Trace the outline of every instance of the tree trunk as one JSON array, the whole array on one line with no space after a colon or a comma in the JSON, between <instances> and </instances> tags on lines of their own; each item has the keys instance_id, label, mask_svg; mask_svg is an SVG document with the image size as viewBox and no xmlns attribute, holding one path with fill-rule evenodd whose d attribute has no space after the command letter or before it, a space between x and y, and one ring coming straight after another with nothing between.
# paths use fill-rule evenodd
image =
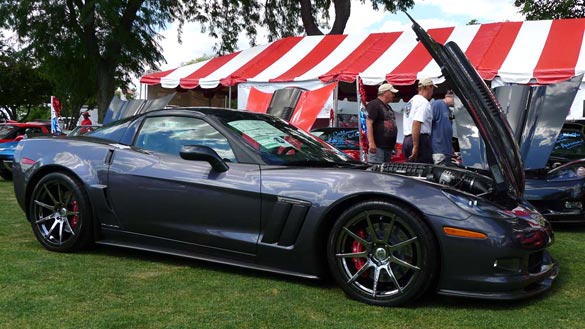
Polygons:
<instances>
[{"instance_id":1,"label":"tree trunk","mask_svg":"<svg viewBox=\"0 0 585 329\"><path fill-rule=\"evenodd\" d=\"M343 34L351 12L351 0L333 0L335 13L335 21L329 34ZM300 0L302 21L307 35L323 35L323 33L318 26L313 15L313 8L310 0Z\"/></svg>"},{"instance_id":2,"label":"tree trunk","mask_svg":"<svg viewBox=\"0 0 585 329\"><path fill-rule=\"evenodd\" d=\"M114 75L114 65L108 62L109 61L100 60L97 70L98 90L98 121L96 122L103 123L104 118L109 105L113 96L115 92Z\"/></svg>"},{"instance_id":3,"label":"tree trunk","mask_svg":"<svg viewBox=\"0 0 585 329\"><path fill-rule=\"evenodd\" d=\"M348 20L350 16L351 10L351 0L333 0L334 4L335 12L335 20L331 30L329 34L343 34Z\"/></svg>"},{"instance_id":4,"label":"tree trunk","mask_svg":"<svg viewBox=\"0 0 585 329\"><path fill-rule=\"evenodd\" d=\"M323 35L323 32L319 28L312 13L313 9L312 7L311 0L300 0L301 10L301 16L304 27L307 35Z\"/></svg>"}]
</instances>

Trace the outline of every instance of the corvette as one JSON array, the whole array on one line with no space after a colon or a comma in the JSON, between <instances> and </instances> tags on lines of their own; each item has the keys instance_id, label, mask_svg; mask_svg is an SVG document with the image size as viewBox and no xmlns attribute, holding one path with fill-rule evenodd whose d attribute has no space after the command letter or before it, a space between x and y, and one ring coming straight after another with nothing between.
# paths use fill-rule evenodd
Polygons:
<instances>
[{"instance_id":1,"label":"corvette","mask_svg":"<svg viewBox=\"0 0 585 329\"><path fill-rule=\"evenodd\" d=\"M497 102L455 44L438 45L415 23L413 28L450 80L456 92L486 131L494 132L499 138L484 136L490 153L490 171L473 171L422 164L405 163L370 166L353 160L320 140L280 119L270 115L215 108L189 108L156 110L123 119L82 136L54 139L46 138L24 139L17 147L13 172L16 197L41 245L51 251L72 252L96 243L156 252L311 278L331 276L350 297L369 304L393 306L411 303L430 290L445 295L495 299L525 298L548 290L557 274L558 266L546 249L553 241L553 233L547 221L523 198L524 174L510 128L497 106Z\"/></svg>"}]
</instances>

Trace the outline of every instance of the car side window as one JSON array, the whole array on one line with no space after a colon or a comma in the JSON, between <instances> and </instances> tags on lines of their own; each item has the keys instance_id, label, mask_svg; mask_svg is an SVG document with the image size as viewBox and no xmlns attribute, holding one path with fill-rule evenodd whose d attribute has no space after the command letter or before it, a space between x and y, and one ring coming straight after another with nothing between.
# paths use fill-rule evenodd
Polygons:
<instances>
[{"instance_id":1,"label":"car side window","mask_svg":"<svg viewBox=\"0 0 585 329\"><path fill-rule=\"evenodd\" d=\"M232 149L227 139L213 127L203 120L196 118L178 117L156 117L146 118L136 138L135 146L143 149L160 152L176 156L180 156L180 150L183 145L198 145L207 146L215 150L222 159L232 162L237 162Z\"/></svg>"}]
</instances>

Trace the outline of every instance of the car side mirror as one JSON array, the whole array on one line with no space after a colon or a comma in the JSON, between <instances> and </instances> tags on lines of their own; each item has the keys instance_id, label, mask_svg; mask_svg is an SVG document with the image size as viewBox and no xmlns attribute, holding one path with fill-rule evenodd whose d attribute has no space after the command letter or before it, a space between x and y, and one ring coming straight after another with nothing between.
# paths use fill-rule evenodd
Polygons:
<instances>
[{"instance_id":1,"label":"car side mirror","mask_svg":"<svg viewBox=\"0 0 585 329\"><path fill-rule=\"evenodd\" d=\"M186 160L207 161L212 166L213 170L220 172L225 172L230 168L223 159L218 155L216 151L211 148L207 146L197 145L185 145L181 147L180 153L180 157Z\"/></svg>"}]
</instances>

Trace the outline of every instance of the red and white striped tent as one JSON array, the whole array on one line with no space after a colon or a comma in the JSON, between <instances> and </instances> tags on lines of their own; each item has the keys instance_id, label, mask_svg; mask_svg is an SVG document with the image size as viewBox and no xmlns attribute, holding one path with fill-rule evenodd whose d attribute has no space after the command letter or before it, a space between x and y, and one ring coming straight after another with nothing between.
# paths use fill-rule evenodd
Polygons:
<instances>
[{"instance_id":1,"label":"red and white striped tent","mask_svg":"<svg viewBox=\"0 0 585 329\"><path fill-rule=\"evenodd\" d=\"M401 32L375 33L367 35L337 35L290 37L238 52L170 70L144 75L140 83L151 85L159 84L165 88L193 89L198 87L206 89L221 86L229 87L244 82L268 83L314 81L319 80L324 83L336 81L353 82L359 75L365 85L375 85L385 81L398 85L409 85L422 76L437 77L441 75L439 68L416 38L411 30ZM585 19L564 19L539 21L507 22L429 29L430 35L439 42L455 41L465 52L484 80L500 79L504 83L554 83L585 72L585 55L583 39L585 28Z\"/></svg>"}]
</instances>

